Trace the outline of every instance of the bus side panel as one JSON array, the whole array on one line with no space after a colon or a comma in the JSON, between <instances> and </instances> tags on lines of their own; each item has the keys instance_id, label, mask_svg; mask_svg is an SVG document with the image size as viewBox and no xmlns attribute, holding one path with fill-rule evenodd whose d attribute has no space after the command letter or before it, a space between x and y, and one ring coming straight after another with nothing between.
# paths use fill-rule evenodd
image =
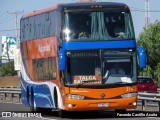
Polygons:
<instances>
[{"instance_id":1,"label":"bus side panel","mask_svg":"<svg viewBox=\"0 0 160 120\"><path fill-rule=\"evenodd\" d=\"M33 68L33 60L35 59L46 58L53 57L57 57L57 48L56 37L49 37L47 38L38 39L34 40L30 40L25 43L23 43L24 52L25 58L28 58L28 61L26 61L26 66L33 81L35 81L34 77L35 79Z\"/></svg>"},{"instance_id":2,"label":"bus side panel","mask_svg":"<svg viewBox=\"0 0 160 120\"><path fill-rule=\"evenodd\" d=\"M59 89L56 84L55 84L51 82L46 82L36 83L29 80L25 81L21 76L21 92L22 100L22 104L26 106L30 106L31 104L30 100L28 95L31 95L31 88L33 89L34 95L34 99L35 105L36 107L47 108L55 108L54 94L54 90L56 90L53 88L56 88L58 100L58 108L63 109L64 109L64 105L63 104L61 95ZM27 90L28 88L28 92L27 94Z\"/></svg>"},{"instance_id":3,"label":"bus side panel","mask_svg":"<svg viewBox=\"0 0 160 120\"><path fill-rule=\"evenodd\" d=\"M28 50L30 54L29 53L29 58L30 60L38 58L45 58L55 56L57 56L57 46L56 37L48 37L46 38L38 39L29 41L28 44L29 48L28 46Z\"/></svg>"},{"instance_id":4,"label":"bus side panel","mask_svg":"<svg viewBox=\"0 0 160 120\"><path fill-rule=\"evenodd\" d=\"M23 67L25 66L23 64L22 62L21 73L21 89L22 99L22 103L26 106L32 105L31 104L31 100L29 96L30 94L31 96L31 89L33 89L34 95L34 99L35 105L36 107L49 108L53 108L55 107L54 100L54 90L56 89L58 97L59 105L60 108L63 108L62 98L61 97L60 92L56 84L50 81L44 82L35 82L29 77L27 73L27 69ZM28 92L27 90L28 88Z\"/></svg>"},{"instance_id":5,"label":"bus side panel","mask_svg":"<svg viewBox=\"0 0 160 120\"><path fill-rule=\"evenodd\" d=\"M26 85L27 83L26 82L22 82L22 80L21 80L21 98L22 98L22 104L26 106L29 106L29 101L28 100L29 98L28 98L29 93L27 93L27 89L30 90L26 87L27 85ZM22 79L22 78L21 78ZM28 94L28 95L27 94Z\"/></svg>"},{"instance_id":6,"label":"bus side panel","mask_svg":"<svg viewBox=\"0 0 160 120\"><path fill-rule=\"evenodd\" d=\"M54 93L55 87L57 92L58 97L57 97L59 102L58 105L59 108L64 109L63 104L60 92L57 86L58 86L59 76L58 68L58 64L55 65L57 66L56 70L56 74L57 76L55 80L35 80L33 68L33 59L45 58L52 57L56 57L56 64L57 62L58 61L57 54L57 47L56 38L54 37L50 37L46 38L27 41L22 43L21 46L22 63L21 72L21 77L22 95L22 102L25 106L29 106L31 99L30 99L29 95L31 95L31 89L33 89L34 95L34 100L36 107L50 108L54 108L55 107L54 100Z\"/></svg>"},{"instance_id":7,"label":"bus side panel","mask_svg":"<svg viewBox=\"0 0 160 120\"><path fill-rule=\"evenodd\" d=\"M34 100L37 107L52 108L54 107L54 102L51 101L53 101L52 98L52 93L50 91L49 87L45 84L37 84L39 85L33 84L35 85L32 85L34 93Z\"/></svg>"}]
</instances>

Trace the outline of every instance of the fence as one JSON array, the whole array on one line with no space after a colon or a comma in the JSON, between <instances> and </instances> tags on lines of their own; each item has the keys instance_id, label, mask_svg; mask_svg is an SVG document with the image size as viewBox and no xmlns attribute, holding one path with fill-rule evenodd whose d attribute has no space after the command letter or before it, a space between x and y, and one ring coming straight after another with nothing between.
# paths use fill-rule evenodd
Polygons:
<instances>
[{"instance_id":1,"label":"fence","mask_svg":"<svg viewBox=\"0 0 160 120\"><path fill-rule=\"evenodd\" d=\"M12 88L6 87L8 88L0 88L0 99L3 100L8 100L10 97L10 99L12 102L14 98L18 98L18 101L21 101L21 91L20 90L22 89L18 88Z\"/></svg>"},{"instance_id":2,"label":"fence","mask_svg":"<svg viewBox=\"0 0 160 120\"><path fill-rule=\"evenodd\" d=\"M158 92L160 93L160 88L158 88Z\"/></svg>"},{"instance_id":3,"label":"fence","mask_svg":"<svg viewBox=\"0 0 160 120\"><path fill-rule=\"evenodd\" d=\"M159 111L160 113L160 94L158 93L147 93L139 92L138 95L138 100L142 100L142 110L145 110L147 103L147 101L153 101L158 102Z\"/></svg>"}]
</instances>

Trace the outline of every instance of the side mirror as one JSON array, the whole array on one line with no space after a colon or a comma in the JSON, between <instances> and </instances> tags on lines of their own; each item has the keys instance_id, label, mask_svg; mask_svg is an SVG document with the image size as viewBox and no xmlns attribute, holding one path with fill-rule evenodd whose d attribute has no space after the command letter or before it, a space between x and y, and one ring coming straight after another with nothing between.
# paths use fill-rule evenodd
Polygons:
<instances>
[{"instance_id":1,"label":"side mirror","mask_svg":"<svg viewBox=\"0 0 160 120\"><path fill-rule=\"evenodd\" d=\"M63 71L64 70L65 70L66 63L65 50L61 48L59 51L59 70Z\"/></svg>"},{"instance_id":2,"label":"side mirror","mask_svg":"<svg viewBox=\"0 0 160 120\"><path fill-rule=\"evenodd\" d=\"M140 68L146 68L146 53L143 47L139 46L138 45L138 50L139 62Z\"/></svg>"}]
</instances>

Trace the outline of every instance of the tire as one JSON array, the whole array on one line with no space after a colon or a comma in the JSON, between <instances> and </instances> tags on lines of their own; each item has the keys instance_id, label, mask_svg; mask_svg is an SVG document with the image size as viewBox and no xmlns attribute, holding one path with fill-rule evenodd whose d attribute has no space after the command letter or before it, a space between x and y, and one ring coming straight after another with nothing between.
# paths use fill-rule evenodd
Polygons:
<instances>
[{"instance_id":1,"label":"tire","mask_svg":"<svg viewBox=\"0 0 160 120\"><path fill-rule=\"evenodd\" d=\"M27 99L28 107L30 106L30 99L29 90L27 86L27 90L26 95Z\"/></svg>"},{"instance_id":2,"label":"tire","mask_svg":"<svg viewBox=\"0 0 160 120\"><path fill-rule=\"evenodd\" d=\"M59 110L58 111L58 116L61 118L65 118L66 116L66 111L61 109L59 109L58 104L58 100L57 91L55 87L54 91L54 95L55 109Z\"/></svg>"},{"instance_id":3,"label":"tire","mask_svg":"<svg viewBox=\"0 0 160 120\"><path fill-rule=\"evenodd\" d=\"M59 109L58 112L58 116L61 118L65 118L66 116L66 111L64 110Z\"/></svg>"},{"instance_id":4,"label":"tire","mask_svg":"<svg viewBox=\"0 0 160 120\"><path fill-rule=\"evenodd\" d=\"M54 97L55 109L59 108L58 107L58 100L56 88L54 90Z\"/></svg>"},{"instance_id":5,"label":"tire","mask_svg":"<svg viewBox=\"0 0 160 120\"><path fill-rule=\"evenodd\" d=\"M39 108L35 107L34 98L34 93L32 89L31 90L30 100L31 100L30 104L31 102L30 107L30 111L33 112L37 112L39 110L37 109Z\"/></svg>"}]
</instances>

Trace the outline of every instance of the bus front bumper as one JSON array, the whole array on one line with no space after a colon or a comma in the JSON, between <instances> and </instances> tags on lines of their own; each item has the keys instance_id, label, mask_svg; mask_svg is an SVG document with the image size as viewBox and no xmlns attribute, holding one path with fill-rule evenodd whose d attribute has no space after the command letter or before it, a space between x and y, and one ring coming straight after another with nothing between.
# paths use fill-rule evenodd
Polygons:
<instances>
[{"instance_id":1,"label":"bus front bumper","mask_svg":"<svg viewBox=\"0 0 160 120\"><path fill-rule=\"evenodd\" d=\"M121 109L135 109L137 106L137 97L131 97L133 98L129 98L113 99L97 100L82 100L68 99L67 97L65 104L65 110L70 111L76 111L91 110L106 110Z\"/></svg>"}]
</instances>

